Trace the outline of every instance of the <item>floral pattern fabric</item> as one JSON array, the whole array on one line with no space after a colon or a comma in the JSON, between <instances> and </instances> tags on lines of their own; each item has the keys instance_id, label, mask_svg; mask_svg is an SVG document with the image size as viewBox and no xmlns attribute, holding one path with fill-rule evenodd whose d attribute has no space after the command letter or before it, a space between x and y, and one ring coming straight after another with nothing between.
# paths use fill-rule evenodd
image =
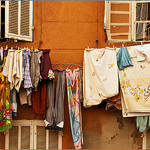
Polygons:
<instances>
[{"instance_id":1,"label":"floral pattern fabric","mask_svg":"<svg viewBox=\"0 0 150 150\"><path fill-rule=\"evenodd\" d=\"M66 72L67 84L68 100L69 111L70 119L71 128L74 144L75 149L80 149L82 148L81 144L82 146L82 134L81 123L80 119L81 121L80 114L81 116L80 110L80 106L79 89L79 77L80 71L77 69L74 70L72 74L72 72L69 68L69 71L67 68Z\"/></svg>"},{"instance_id":2,"label":"floral pattern fabric","mask_svg":"<svg viewBox=\"0 0 150 150\"><path fill-rule=\"evenodd\" d=\"M150 66L149 62L145 61L139 62L137 60L138 56L138 53L136 53L136 49L132 48L129 48L129 51L132 61L134 67L128 67L123 69L125 70L119 70L119 75L121 88L122 94L122 104L123 116L126 117L135 116L139 116L150 115L150 70Z\"/></svg>"},{"instance_id":3,"label":"floral pattern fabric","mask_svg":"<svg viewBox=\"0 0 150 150\"><path fill-rule=\"evenodd\" d=\"M11 108L10 95L10 91L9 84L7 78L4 78L3 74L2 76L2 68L4 67L1 67L0 70L0 132L6 131L8 129L12 127L12 113Z\"/></svg>"}]
</instances>

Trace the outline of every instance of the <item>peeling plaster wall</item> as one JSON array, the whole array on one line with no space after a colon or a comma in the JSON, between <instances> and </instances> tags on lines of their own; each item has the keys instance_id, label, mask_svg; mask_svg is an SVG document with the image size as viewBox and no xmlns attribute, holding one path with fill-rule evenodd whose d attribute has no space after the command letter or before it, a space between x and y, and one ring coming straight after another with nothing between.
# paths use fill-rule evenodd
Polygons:
<instances>
[{"instance_id":1,"label":"peeling plaster wall","mask_svg":"<svg viewBox=\"0 0 150 150\"><path fill-rule=\"evenodd\" d=\"M131 120L127 118L123 118L122 115L120 111L105 111L101 108L100 110L96 108L92 111L92 108L90 108L91 113L87 110L86 109L83 113L84 118L83 119L84 142L84 144L83 148L98 149L96 148L107 149L136 149L141 148L142 141L141 134L136 128L134 119L131 122ZM87 117L84 116L89 116Z\"/></svg>"}]
</instances>

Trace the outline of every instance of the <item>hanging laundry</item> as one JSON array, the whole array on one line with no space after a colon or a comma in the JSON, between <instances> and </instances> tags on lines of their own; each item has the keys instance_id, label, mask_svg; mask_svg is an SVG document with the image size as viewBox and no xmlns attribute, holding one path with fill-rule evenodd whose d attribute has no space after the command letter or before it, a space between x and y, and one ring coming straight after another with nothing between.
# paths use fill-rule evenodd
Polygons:
<instances>
[{"instance_id":1,"label":"hanging laundry","mask_svg":"<svg viewBox=\"0 0 150 150\"><path fill-rule=\"evenodd\" d=\"M0 64L0 68L4 68L5 63L4 62L6 62L6 59L8 54L8 50L4 49L3 51L3 64L1 66Z\"/></svg>"},{"instance_id":2,"label":"hanging laundry","mask_svg":"<svg viewBox=\"0 0 150 150\"><path fill-rule=\"evenodd\" d=\"M48 90L49 104L48 108L46 112L46 117L45 121L46 129L62 130L64 126L64 102L65 86L65 70L56 70L55 69L54 74L57 75L56 95L56 102L55 99L55 93L54 91L55 87L55 83L54 79L49 81L48 84Z\"/></svg>"},{"instance_id":3,"label":"hanging laundry","mask_svg":"<svg viewBox=\"0 0 150 150\"><path fill-rule=\"evenodd\" d=\"M24 87L27 91L27 97L30 93L31 95L32 89L32 84L30 72L30 64L29 59L30 51L26 49L24 50L23 51L23 70L22 68L23 73L22 71L23 77L23 85Z\"/></svg>"},{"instance_id":4,"label":"hanging laundry","mask_svg":"<svg viewBox=\"0 0 150 150\"><path fill-rule=\"evenodd\" d=\"M0 132L6 131L8 129L12 127L12 113L11 108L10 95L10 91L8 81L8 79L3 76L2 72L4 64L6 59L7 53L7 51L6 51L3 64L0 68Z\"/></svg>"},{"instance_id":5,"label":"hanging laundry","mask_svg":"<svg viewBox=\"0 0 150 150\"><path fill-rule=\"evenodd\" d=\"M104 100L110 97L112 97L118 94L119 90L118 89L119 82L118 81L118 70L116 56L116 52L113 50L107 48L105 49L86 49L84 52L84 70L83 81L84 101L84 107L88 107L93 105L97 105L101 103Z\"/></svg>"},{"instance_id":6,"label":"hanging laundry","mask_svg":"<svg viewBox=\"0 0 150 150\"><path fill-rule=\"evenodd\" d=\"M118 52L117 55L117 64L120 70L124 69L124 67L133 66L132 63L131 58L128 51L127 47L121 47Z\"/></svg>"},{"instance_id":7,"label":"hanging laundry","mask_svg":"<svg viewBox=\"0 0 150 150\"><path fill-rule=\"evenodd\" d=\"M32 85L35 90L37 90L37 88L39 81L41 77L40 76L40 66L41 60L40 59L43 53L44 52L37 50L39 51L31 51L31 53L29 55L31 60L30 61L30 71L31 77Z\"/></svg>"},{"instance_id":8,"label":"hanging laundry","mask_svg":"<svg viewBox=\"0 0 150 150\"><path fill-rule=\"evenodd\" d=\"M141 54L142 59L142 61L146 60L146 61L150 62L150 44L145 44L143 45L133 46L135 49L136 47L136 49L140 54L137 56L140 56Z\"/></svg>"},{"instance_id":9,"label":"hanging laundry","mask_svg":"<svg viewBox=\"0 0 150 150\"><path fill-rule=\"evenodd\" d=\"M80 69L79 82L79 88L80 98L80 102L83 102L83 98L84 100L83 95L83 69Z\"/></svg>"},{"instance_id":10,"label":"hanging laundry","mask_svg":"<svg viewBox=\"0 0 150 150\"><path fill-rule=\"evenodd\" d=\"M23 86L22 85L19 92L19 96L21 105L28 104L28 105L32 105L31 99L31 95L30 93L27 97L27 93Z\"/></svg>"},{"instance_id":11,"label":"hanging laundry","mask_svg":"<svg viewBox=\"0 0 150 150\"><path fill-rule=\"evenodd\" d=\"M48 74L49 76L49 70L51 70L52 69L50 57L49 55L50 51L48 48L47 50L43 50L42 49L43 53L41 60L41 71L40 69L42 80L45 79L49 79Z\"/></svg>"},{"instance_id":12,"label":"hanging laundry","mask_svg":"<svg viewBox=\"0 0 150 150\"><path fill-rule=\"evenodd\" d=\"M69 110L70 120L72 135L74 143L75 150L76 149L81 149L82 147L82 135L81 120L81 116L80 118L81 113L80 110L81 112L80 106L81 108L80 101L79 95L80 97L79 88L79 76L80 72L79 69L74 69L73 72L69 69L67 69L66 72L67 84L68 102Z\"/></svg>"},{"instance_id":13,"label":"hanging laundry","mask_svg":"<svg viewBox=\"0 0 150 150\"><path fill-rule=\"evenodd\" d=\"M10 82L10 89L12 90L14 86L15 88L19 93L19 89L22 81L22 52L21 50L17 51L13 50L9 50L8 53L8 57L7 55L6 61L2 74L7 77L8 77L8 81Z\"/></svg>"},{"instance_id":14,"label":"hanging laundry","mask_svg":"<svg viewBox=\"0 0 150 150\"><path fill-rule=\"evenodd\" d=\"M11 105L12 112L12 116L15 117L17 116L17 95L16 97L17 92L15 88L14 87L11 91L10 95Z\"/></svg>"},{"instance_id":15,"label":"hanging laundry","mask_svg":"<svg viewBox=\"0 0 150 150\"><path fill-rule=\"evenodd\" d=\"M150 63L146 61L143 61L139 62L139 57L140 59L141 61L141 55L139 56L137 55L139 54L135 48L134 47L130 47L128 48L131 58L132 62L134 67L127 67L123 69L125 70L119 70L119 76L121 88L121 95L122 107L123 117L142 116L146 115L150 115L150 70Z\"/></svg>"},{"instance_id":16,"label":"hanging laundry","mask_svg":"<svg viewBox=\"0 0 150 150\"><path fill-rule=\"evenodd\" d=\"M136 124L138 130L139 128L139 132L143 132L149 129L150 127L150 116L138 116L140 117L136 117Z\"/></svg>"},{"instance_id":17,"label":"hanging laundry","mask_svg":"<svg viewBox=\"0 0 150 150\"><path fill-rule=\"evenodd\" d=\"M41 81L38 85L37 90L32 92L32 103L33 109L36 114L43 114L44 119L45 117L46 111L48 107L48 95L47 82L49 81L45 80L43 81Z\"/></svg>"},{"instance_id":18,"label":"hanging laundry","mask_svg":"<svg viewBox=\"0 0 150 150\"><path fill-rule=\"evenodd\" d=\"M121 110L121 95L119 91L119 94L113 97L106 99L106 103L107 102L105 110L111 110L117 108L115 109Z\"/></svg>"},{"instance_id":19,"label":"hanging laundry","mask_svg":"<svg viewBox=\"0 0 150 150\"><path fill-rule=\"evenodd\" d=\"M0 49L0 65L4 64L3 63L3 62L4 56L3 58L4 51L2 46Z\"/></svg>"}]
</instances>

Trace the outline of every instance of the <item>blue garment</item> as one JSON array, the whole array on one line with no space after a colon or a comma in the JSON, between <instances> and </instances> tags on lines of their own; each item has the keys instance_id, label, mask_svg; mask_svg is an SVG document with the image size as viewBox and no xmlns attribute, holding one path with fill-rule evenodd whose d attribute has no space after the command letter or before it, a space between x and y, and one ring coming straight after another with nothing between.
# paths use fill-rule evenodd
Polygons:
<instances>
[{"instance_id":1,"label":"blue garment","mask_svg":"<svg viewBox=\"0 0 150 150\"><path fill-rule=\"evenodd\" d=\"M117 64L120 70L123 70L125 68L123 67L133 66L130 55L128 51L127 47L121 47L118 52L117 55Z\"/></svg>"},{"instance_id":2,"label":"blue garment","mask_svg":"<svg viewBox=\"0 0 150 150\"><path fill-rule=\"evenodd\" d=\"M143 132L148 129L150 128L150 116L138 116L140 117L136 117L136 123L137 127L139 130L139 132Z\"/></svg>"}]
</instances>

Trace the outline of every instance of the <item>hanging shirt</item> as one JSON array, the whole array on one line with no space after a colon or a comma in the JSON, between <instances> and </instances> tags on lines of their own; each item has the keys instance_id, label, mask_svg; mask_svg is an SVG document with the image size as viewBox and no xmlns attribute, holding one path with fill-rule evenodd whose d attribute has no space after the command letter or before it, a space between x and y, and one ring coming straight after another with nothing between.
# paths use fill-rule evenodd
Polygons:
<instances>
[{"instance_id":1,"label":"hanging shirt","mask_svg":"<svg viewBox=\"0 0 150 150\"><path fill-rule=\"evenodd\" d=\"M9 50L8 55L6 59L6 61L2 74L7 77L8 77L8 81L10 82L10 89L12 90L14 86L15 88L18 92L22 81L22 51L19 51Z\"/></svg>"},{"instance_id":2,"label":"hanging shirt","mask_svg":"<svg viewBox=\"0 0 150 150\"><path fill-rule=\"evenodd\" d=\"M23 70L22 68L23 72L22 74L23 74L24 83L24 87L27 91L27 97L32 91L32 85L30 71L29 55L30 51L28 50L23 50Z\"/></svg>"},{"instance_id":3,"label":"hanging shirt","mask_svg":"<svg viewBox=\"0 0 150 150\"><path fill-rule=\"evenodd\" d=\"M124 69L124 67L133 66L132 63L131 58L128 51L127 47L121 47L118 52L117 55L117 64L120 70Z\"/></svg>"},{"instance_id":4,"label":"hanging shirt","mask_svg":"<svg viewBox=\"0 0 150 150\"><path fill-rule=\"evenodd\" d=\"M43 50L42 49L43 53L41 60L41 71L40 69L41 73L42 80L47 79L49 79L48 74L50 69L52 69L50 57L49 55L50 51L48 48L47 50Z\"/></svg>"},{"instance_id":5,"label":"hanging shirt","mask_svg":"<svg viewBox=\"0 0 150 150\"><path fill-rule=\"evenodd\" d=\"M32 52L28 55L30 55L31 62L30 60L30 67L31 65L30 70L32 84L32 87L35 88L36 91L40 78L40 66L41 60L40 59L43 53L42 51L38 51L36 52Z\"/></svg>"}]
</instances>

